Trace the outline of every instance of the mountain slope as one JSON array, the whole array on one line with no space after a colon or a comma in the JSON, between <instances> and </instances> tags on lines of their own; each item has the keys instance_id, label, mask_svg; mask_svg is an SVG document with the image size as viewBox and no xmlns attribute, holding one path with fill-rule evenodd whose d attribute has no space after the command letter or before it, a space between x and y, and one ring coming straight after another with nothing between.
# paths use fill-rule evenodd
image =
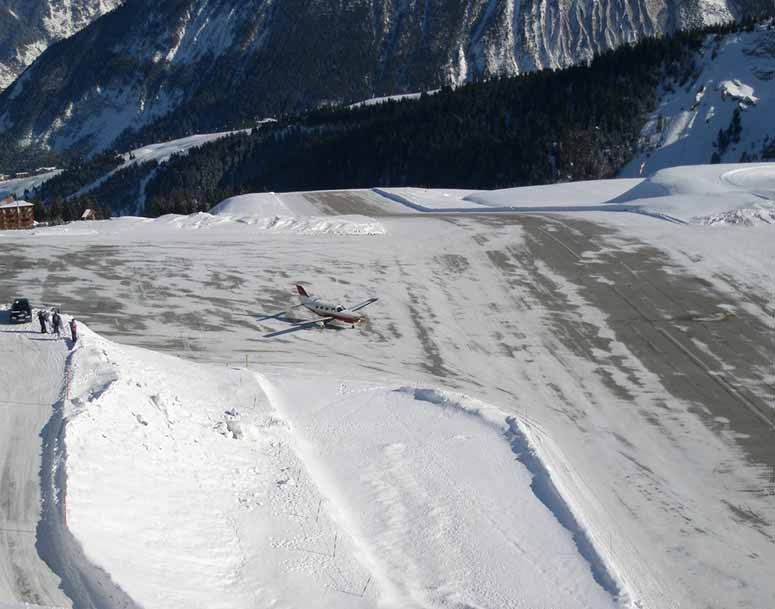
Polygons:
<instances>
[{"instance_id":1,"label":"mountain slope","mask_svg":"<svg viewBox=\"0 0 775 609\"><path fill-rule=\"evenodd\" d=\"M509 75L546 67L560 67L587 60L599 51L662 32L729 19L771 3L764 0L693 0L689 3L672 0L526 0L522 2L486 0L352 0L343 3L309 2L305 0L173 0L161 4L154 0L129 0L127 4L45 53L27 74L0 97L0 130L21 144L41 143L58 150L77 148L90 153L111 147L126 130L142 131L133 142L168 139L193 133L243 125L267 115L299 111L326 102L359 100L381 95L425 90L445 84L457 84L496 74Z\"/></svg>"},{"instance_id":2,"label":"mountain slope","mask_svg":"<svg viewBox=\"0 0 775 609\"><path fill-rule=\"evenodd\" d=\"M97 179L106 172L101 154L86 163L74 163L35 193L35 200L51 202L58 198L67 199L73 216L83 207L112 208L115 213L138 213L146 200L145 214L204 210L223 198L242 192L314 190L360 187L416 185L477 189L613 176L631 158L644 123L655 108L661 84L684 82L696 71L696 54L708 36L697 31L644 41L603 54L587 65L469 84L455 89L446 87L432 95L378 104L322 109L218 140L193 151L185 158L172 157L162 166L142 164L121 169L105 179ZM722 33L735 29L727 26L712 28ZM49 211L54 219L58 210L52 207ZM145 155L134 154L139 162ZM87 193L82 189L94 183Z\"/></svg>"},{"instance_id":3,"label":"mountain slope","mask_svg":"<svg viewBox=\"0 0 775 609\"><path fill-rule=\"evenodd\" d=\"M29 65L52 43L72 35L102 15L116 8L124 0L0 0L0 90L7 88L18 76Z\"/></svg>"},{"instance_id":4,"label":"mountain slope","mask_svg":"<svg viewBox=\"0 0 775 609\"><path fill-rule=\"evenodd\" d=\"M771 23L756 28L752 31L708 38L698 53L697 66L692 78L678 86L669 86L662 91L658 107L649 117L640 137L639 154L622 171L622 176L651 175L665 167L713 162L733 162L775 157L772 139L775 135L775 33L775 26Z\"/></svg>"}]
</instances>

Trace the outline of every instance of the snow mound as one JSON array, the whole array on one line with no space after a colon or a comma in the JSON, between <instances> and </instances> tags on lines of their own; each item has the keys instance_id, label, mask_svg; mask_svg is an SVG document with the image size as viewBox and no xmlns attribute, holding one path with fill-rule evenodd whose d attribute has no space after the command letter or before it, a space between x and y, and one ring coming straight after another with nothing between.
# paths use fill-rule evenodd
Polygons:
<instances>
[{"instance_id":1,"label":"snow mound","mask_svg":"<svg viewBox=\"0 0 775 609\"><path fill-rule=\"evenodd\" d=\"M217 215L201 212L196 214L186 215L164 215L153 222L179 230L205 230L230 225L245 225L259 230L309 235L314 234L325 234L357 236L385 235L387 230L381 223L363 216L282 216L272 215L268 216L256 215L239 216Z\"/></svg>"},{"instance_id":2,"label":"snow mound","mask_svg":"<svg viewBox=\"0 0 775 609\"><path fill-rule=\"evenodd\" d=\"M66 523L87 556L140 606L157 608L285 606L330 608L374 606L368 600L379 591L374 582L360 595L368 575L353 555L349 539L335 527L313 481L307 475L293 448L292 429L268 402L253 374L246 370L196 364L165 355L112 343L81 325L80 345L72 357L70 397L65 414ZM326 591L329 582L358 582L358 598Z\"/></svg>"},{"instance_id":3,"label":"snow mound","mask_svg":"<svg viewBox=\"0 0 775 609\"><path fill-rule=\"evenodd\" d=\"M384 604L389 607L614 607L625 594L589 541L535 450L536 430L495 407L456 392L404 385L387 386L286 371L264 376L261 386L277 410L292 423L313 478L326 481L325 490L331 504L339 504L342 526L363 543L362 553L373 563L371 570L388 594ZM562 554L564 566L558 571L553 561Z\"/></svg>"},{"instance_id":4,"label":"snow mound","mask_svg":"<svg viewBox=\"0 0 775 609\"><path fill-rule=\"evenodd\" d=\"M276 216L264 218L237 218L237 222L252 225L264 230L285 231L300 234L327 234L360 236L383 235L387 232L384 226L380 223L364 216L350 215L352 216L321 216L299 217L286 217Z\"/></svg>"},{"instance_id":5,"label":"snow mound","mask_svg":"<svg viewBox=\"0 0 775 609\"><path fill-rule=\"evenodd\" d=\"M217 216L256 217L290 216L297 215L274 193L258 193L237 196L226 199L211 209L209 213Z\"/></svg>"},{"instance_id":6,"label":"snow mound","mask_svg":"<svg viewBox=\"0 0 775 609\"><path fill-rule=\"evenodd\" d=\"M751 208L747 208L701 217L692 218L693 223L710 226L723 225L729 225L754 226L764 224L775 224L775 204L763 204Z\"/></svg>"},{"instance_id":7,"label":"snow mound","mask_svg":"<svg viewBox=\"0 0 775 609\"><path fill-rule=\"evenodd\" d=\"M228 198L212 208L208 214L199 214L180 218L174 221L179 228L205 228L225 222L233 222L252 226L262 230L303 234L370 235L382 235L387 232L382 224L369 218L357 215L323 216L308 215L309 208L297 203L291 197L286 200L274 193L252 193Z\"/></svg>"}]
</instances>

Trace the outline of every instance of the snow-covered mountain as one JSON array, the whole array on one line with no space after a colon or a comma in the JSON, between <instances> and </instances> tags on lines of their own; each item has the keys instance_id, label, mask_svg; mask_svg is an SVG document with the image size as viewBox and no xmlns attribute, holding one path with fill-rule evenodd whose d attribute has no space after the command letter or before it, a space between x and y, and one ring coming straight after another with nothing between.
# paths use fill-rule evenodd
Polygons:
<instances>
[{"instance_id":1,"label":"snow-covered mountain","mask_svg":"<svg viewBox=\"0 0 775 609\"><path fill-rule=\"evenodd\" d=\"M383 95L420 91L497 74L514 74L546 67L559 67L590 59L597 52L663 32L731 19L757 7L760 0L527 0L523 2L486 0L357 0L336 3L299 0L181 0L161 3L154 0L132 0L42 56L28 73L0 96L0 129L22 143L41 143L57 149L79 147L91 152L109 147L127 129L140 130L155 123L155 139L167 139L196 131L217 130L251 118L299 110L330 101L355 101Z\"/></svg>"},{"instance_id":2,"label":"snow-covered mountain","mask_svg":"<svg viewBox=\"0 0 775 609\"><path fill-rule=\"evenodd\" d=\"M0 90L5 89L52 43L72 35L102 15L116 8L124 0L0 0Z\"/></svg>"},{"instance_id":3,"label":"snow-covered mountain","mask_svg":"<svg viewBox=\"0 0 775 609\"><path fill-rule=\"evenodd\" d=\"M742 32L721 36L709 36L699 54L693 78L684 83L668 83L662 93L661 102L644 127L640 144L641 152L622 172L622 176L650 175L663 168L679 165L752 160L775 157L775 142L771 140L775 131L775 24L760 25L753 32Z\"/></svg>"}]
</instances>

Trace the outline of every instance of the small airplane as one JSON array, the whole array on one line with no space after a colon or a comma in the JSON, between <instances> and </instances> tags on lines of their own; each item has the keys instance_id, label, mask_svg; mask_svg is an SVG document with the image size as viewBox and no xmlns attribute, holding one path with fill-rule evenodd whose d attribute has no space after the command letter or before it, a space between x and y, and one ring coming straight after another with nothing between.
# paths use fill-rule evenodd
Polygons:
<instances>
[{"instance_id":1,"label":"small airplane","mask_svg":"<svg viewBox=\"0 0 775 609\"><path fill-rule=\"evenodd\" d=\"M353 328L364 320L365 316L356 312L378 301L378 298L372 298L350 307L326 302L317 297L311 296L302 285L296 284L296 289L301 302L290 309L304 307L319 317L312 320L295 320L287 317L288 311L283 312L258 318L258 322L273 319L277 319L291 322L294 327L284 330L268 334L263 337L267 338L273 337L314 326L327 327L331 324L344 324L349 325Z\"/></svg>"}]
</instances>

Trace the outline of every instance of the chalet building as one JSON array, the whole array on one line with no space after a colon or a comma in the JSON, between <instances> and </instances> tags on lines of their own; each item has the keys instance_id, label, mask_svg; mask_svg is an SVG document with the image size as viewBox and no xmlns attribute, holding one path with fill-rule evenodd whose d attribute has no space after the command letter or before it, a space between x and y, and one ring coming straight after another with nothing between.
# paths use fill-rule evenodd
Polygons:
<instances>
[{"instance_id":1,"label":"chalet building","mask_svg":"<svg viewBox=\"0 0 775 609\"><path fill-rule=\"evenodd\" d=\"M83 221L92 220L96 220L97 218L96 211L92 209L86 209L83 213L80 219Z\"/></svg>"},{"instance_id":2,"label":"chalet building","mask_svg":"<svg viewBox=\"0 0 775 609\"><path fill-rule=\"evenodd\" d=\"M23 201L16 201L12 199L6 199L0 202L0 230L10 230L31 229L34 225L34 208L33 204Z\"/></svg>"}]
</instances>

